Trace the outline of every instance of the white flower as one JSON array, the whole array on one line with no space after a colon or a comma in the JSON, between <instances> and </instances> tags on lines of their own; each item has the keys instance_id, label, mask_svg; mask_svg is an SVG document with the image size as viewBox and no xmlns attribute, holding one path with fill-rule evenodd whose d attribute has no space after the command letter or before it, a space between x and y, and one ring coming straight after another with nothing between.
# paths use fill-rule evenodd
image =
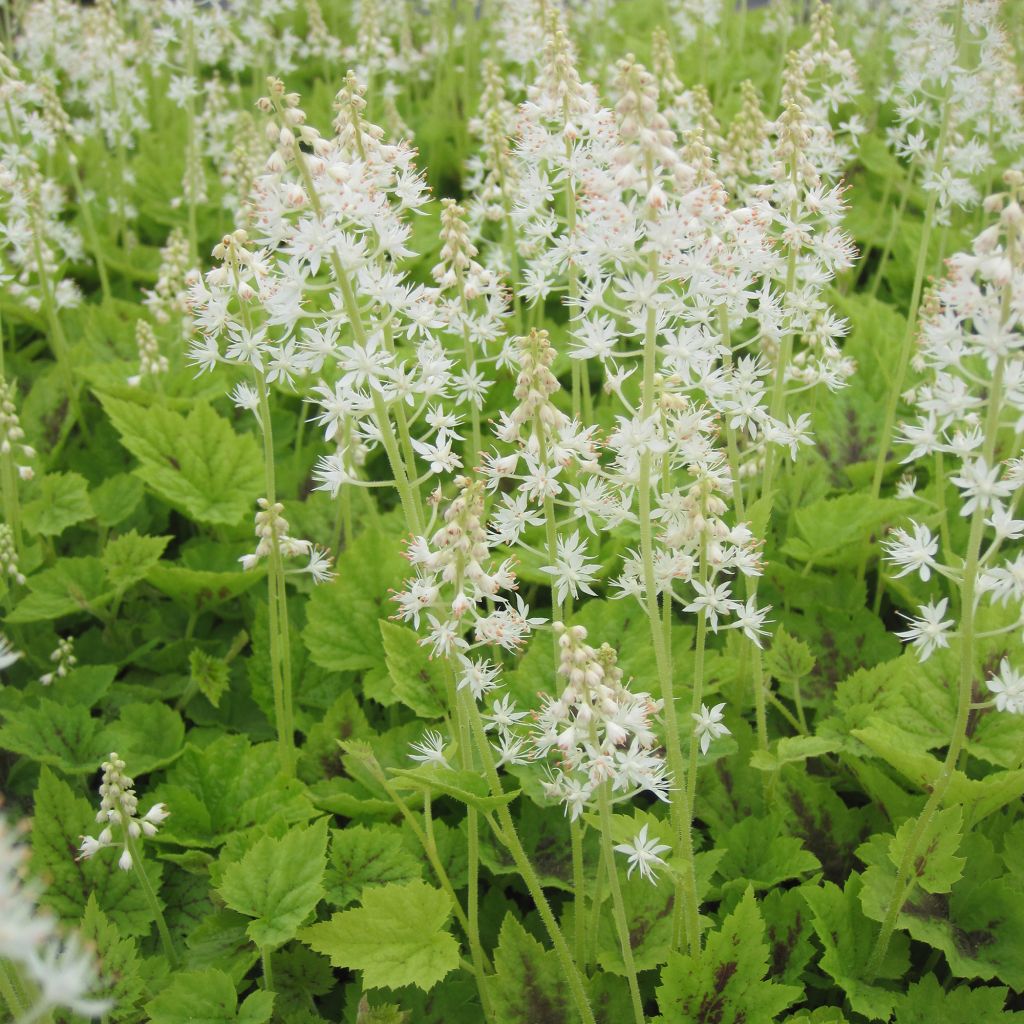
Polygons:
<instances>
[{"instance_id":1,"label":"white flower","mask_svg":"<svg viewBox=\"0 0 1024 1024\"><path fill-rule=\"evenodd\" d=\"M457 689L469 688L475 700L479 700L484 695L495 688L500 671L500 667L487 661L475 661L459 654L459 659L462 669L457 685Z\"/></svg>"},{"instance_id":2,"label":"white flower","mask_svg":"<svg viewBox=\"0 0 1024 1024\"><path fill-rule=\"evenodd\" d=\"M410 759L428 765L435 765L445 768L451 768L444 755L445 745L444 739L440 732L433 730L425 732L422 742L410 744L414 752L409 755Z\"/></svg>"},{"instance_id":3,"label":"white flower","mask_svg":"<svg viewBox=\"0 0 1024 1024\"><path fill-rule=\"evenodd\" d=\"M22 652L16 651L6 637L0 634L0 670L5 669L16 662L23 656Z\"/></svg>"},{"instance_id":4,"label":"white flower","mask_svg":"<svg viewBox=\"0 0 1024 1024\"><path fill-rule=\"evenodd\" d=\"M1018 672L1012 667L1007 658L1002 658L998 673L993 673L985 683L994 695L995 704L998 710L1008 712L1012 714L1024 714L1024 674Z\"/></svg>"},{"instance_id":5,"label":"white flower","mask_svg":"<svg viewBox=\"0 0 1024 1024\"><path fill-rule=\"evenodd\" d=\"M910 625L908 629L897 633L898 636L917 648L919 658L923 662L939 647L948 647L948 634L953 624L953 620L943 620L949 600L943 597L936 603L932 602L919 606L920 618L908 618Z\"/></svg>"},{"instance_id":6,"label":"white flower","mask_svg":"<svg viewBox=\"0 0 1024 1024\"><path fill-rule=\"evenodd\" d=\"M706 755L712 740L724 735L730 735L730 730L722 723L723 719L722 712L725 706L723 702L710 709L702 703L700 713L692 713L691 716L696 723L694 732L699 739L702 754Z\"/></svg>"},{"instance_id":7,"label":"white flower","mask_svg":"<svg viewBox=\"0 0 1024 1024\"><path fill-rule=\"evenodd\" d=\"M595 595L589 584L594 581L599 565L587 562L586 542L580 539L578 530L574 530L568 538L559 537L557 541L557 551L555 564L541 567L541 571L546 572L555 577L556 598L559 604L564 603L568 595L577 598L580 591L590 595Z\"/></svg>"},{"instance_id":8,"label":"white flower","mask_svg":"<svg viewBox=\"0 0 1024 1024\"><path fill-rule=\"evenodd\" d=\"M739 628L753 643L762 648L761 638L769 633L764 627L764 623L771 606L758 609L756 605L756 598L750 596L743 606L737 606L736 619L728 628Z\"/></svg>"},{"instance_id":9,"label":"white flower","mask_svg":"<svg viewBox=\"0 0 1024 1024\"><path fill-rule=\"evenodd\" d=\"M713 582L703 583L697 580L692 583L698 595L696 599L685 607L684 611L693 612L706 611L711 629L717 633L719 615L730 613L739 607L738 603L730 599L731 590L728 582L723 583L716 587Z\"/></svg>"},{"instance_id":10,"label":"white flower","mask_svg":"<svg viewBox=\"0 0 1024 1024\"><path fill-rule=\"evenodd\" d=\"M911 520L913 531L912 536L902 529L892 530L892 539L882 542L889 560L902 567L901 571L895 574L896 579L913 572L917 572L921 580L926 582L930 579L931 571L936 565L935 556L938 550L938 538L934 537L928 528Z\"/></svg>"},{"instance_id":11,"label":"white flower","mask_svg":"<svg viewBox=\"0 0 1024 1024\"><path fill-rule=\"evenodd\" d=\"M655 867L660 868L667 867L667 863L660 855L671 850L670 846L658 843L656 839L648 837L648 826L645 824L631 842L616 845L614 851L628 856L629 865L626 876L630 878L634 869L639 870L640 876L656 884Z\"/></svg>"}]
</instances>

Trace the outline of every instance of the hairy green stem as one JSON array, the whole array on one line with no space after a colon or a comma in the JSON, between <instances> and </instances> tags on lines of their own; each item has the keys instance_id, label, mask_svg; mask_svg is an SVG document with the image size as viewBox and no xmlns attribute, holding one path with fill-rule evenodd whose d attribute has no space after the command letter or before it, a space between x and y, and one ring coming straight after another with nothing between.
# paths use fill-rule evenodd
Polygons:
<instances>
[{"instance_id":1,"label":"hairy green stem","mask_svg":"<svg viewBox=\"0 0 1024 1024\"><path fill-rule=\"evenodd\" d=\"M146 871L136 841L132 836L127 822L122 819L122 827L126 848L132 860L132 866L146 900L154 917L164 953L172 969L177 969L181 961L167 926L163 911Z\"/></svg>"},{"instance_id":2,"label":"hairy green stem","mask_svg":"<svg viewBox=\"0 0 1024 1024\"><path fill-rule=\"evenodd\" d=\"M579 967L573 959L572 952L553 913L535 870L523 847L507 804L502 801L496 812L500 829L498 836L507 848L520 875L529 892L558 958L578 1016L584 1024L596 1024ZM473 734L483 766L485 776L492 794L497 797L504 796L504 791L495 764L492 751L477 707L474 701L469 707ZM463 697L468 703L473 699L467 691L463 691Z\"/></svg>"},{"instance_id":3,"label":"hairy green stem","mask_svg":"<svg viewBox=\"0 0 1024 1024\"><path fill-rule=\"evenodd\" d=\"M612 843L612 815L609 795L610 781L601 785L598 790L599 809L601 824L601 839L605 863L607 867L607 877L612 897L614 920L628 980L635 1024L644 1024L645 1018L631 942L630 934Z\"/></svg>"}]
</instances>

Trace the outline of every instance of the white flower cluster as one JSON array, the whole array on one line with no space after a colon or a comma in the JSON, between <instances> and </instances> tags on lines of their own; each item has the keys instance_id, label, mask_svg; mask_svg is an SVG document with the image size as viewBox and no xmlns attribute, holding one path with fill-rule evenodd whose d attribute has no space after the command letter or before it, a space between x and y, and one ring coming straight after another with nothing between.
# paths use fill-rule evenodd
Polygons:
<instances>
[{"instance_id":1,"label":"white flower cluster","mask_svg":"<svg viewBox=\"0 0 1024 1024\"><path fill-rule=\"evenodd\" d=\"M566 684L558 698L545 697L530 731L531 757L542 760L557 754L557 765L551 766L545 792L562 803L574 821L594 798L598 787L607 782L622 801L646 791L667 803L672 783L661 752L653 721L663 705L647 692L632 692L624 682L614 649L604 643L598 650L586 643L587 630L581 625L566 626L558 621L553 625L558 639L560 658L558 672Z\"/></svg>"},{"instance_id":2,"label":"white flower cluster","mask_svg":"<svg viewBox=\"0 0 1024 1024\"><path fill-rule=\"evenodd\" d=\"M459 686L469 686L477 700L494 687L494 677L481 665L466 656L476 648L494 644L512 652L522 649L534 625L543 621L529 616L529 608L515 592L518 584L509 559L493 563L484 520L484 496L481 482L462 477L455 479L460 491L444 512L444 522L429 539L423 536L412 538L405 555L417 573L394 598L400 609L395 617L419 627L420 616L425 614L430 630L421 643L430 647L434 656L457 657L465 669ZM465 635L472 630L472 640Z\"/></svg>"},{"instance_id":3,"label":"white flower cluster","mask_svg":"<svg viewBox=\"0 0 1024 1024\"><path fill-rule=\"evenodd\" d=\"M887 141L895 154L910 164L911 171L935 197L938 223L948 223L953 207L970 208L983 197L977 185L995 164L994 140L1011 152L1024 145L1024 107L1013 45L1001 23L1000 4L986 0L892 0L885 35L893 54L892 73L880 90L879 99L893 105L895 120L887 130Z\"/></svg>"},{"instance_id":4,"label":"white flower cluster","mask_svg":"<svg viewBox=\"0 0 1024 1024\"><path fill-rule=\"evenodd\" d=\"M142 817L138 816L138 802L133 779L125 774L126 763L113 751L102 765L103 774L100 786L101 804L95 820L105 825L97 837L81 836L80 859L89 859L102 849L115 845L115 833L120 832L123 850L118 862L120 869L127 871L132 869L134 840L155 835L160 824L170 815L163 803L156 803Z\"/></svg>"},{"instance_id":5,"label":"white flower cluster","mask_svg":"<svg viewBox=\"0 0 1024 1024\"><path fill-rule=\"evenodd\" d=\"M912 521L909 529L895 529L885 545L888 558L898 569L897 578L914 572L925 583L935 574L957 587L971 606L963 612L972 622L980 604L1018 609L1013 621L989 635L1019 631L1024 625L1024 557L1017 542L1024 538L1024 519L1016 518L1024 486L1024 462L1020 457L1020 441L1024 428L1024 334L1019 311L1024 303L1024 172L1006 173L1007 191L991 198L985 206L1000 218L975 239L971 253L959 253L949 260L949 272L925 302L919 349L914 364L924 379L909 395L918 410L917 419L904 424L899 442L910 449L903 462L940 468L935 483L943 492L950 483L959 494L958 510L970 523L967 552L940 551L940 528ZM947 596L928 601L900 635L926 660L936 649L947 647L956 627ZM989 682L1001 710L1024 713L1024 684L1005 660Z\"/></svg>"},{"instance_id":6,"label":"white flower cluster","mask_svg":"<svg viewBox=\"0 0 1024 1024\"><path fill-rule=\"evenodd\" d=\"M136 320L135 336L139 362L139 372L128 379L128 383L132 386L139 386L144 378L164 375L168 372L169 362L166 356L162 353L155 333L151 325L143 319Z\"/></svg>"},{"instance_id":7,"label":"white flower cluster","mask_svg":"<svg viewBox=\"0 0 1024 1024\"><path fill-rule=\"evenodd\" d=\"M308 573L315 583L323 583L333 578L335 574L331 571L332 559L328 553L307 540L292 537L288 534L289 524L283 515L284 507L280 502L271 503L265 498L260 498L257 503L259 508L255 515L255 532L259 542L254 552L241 556L239 560L245 570L254 569L262 559L276 555L282 558L306 557L308 561L304 567L292 571Z\"/></svg>"},{"instance_id":8,"label":"white flower cluster","mask_svg":"<svg viewBox=\"0 0 1024 1024\"><path fill-rule=\"evenodd\" d=\"M92 996L99 983L98 968L95 953L85 945L76 933L61 933L56 920L39 906L40 888L26 878L25 865L29 849L20 843L15 829L0 814L0 960L14 966L26 984L31 1001L23 1019L27 1021L43 1019L54 1010L61 1008L86 1018L96 1018L105 1015L113 1007L110 1001Z\"/></svg>"}]
</instances>

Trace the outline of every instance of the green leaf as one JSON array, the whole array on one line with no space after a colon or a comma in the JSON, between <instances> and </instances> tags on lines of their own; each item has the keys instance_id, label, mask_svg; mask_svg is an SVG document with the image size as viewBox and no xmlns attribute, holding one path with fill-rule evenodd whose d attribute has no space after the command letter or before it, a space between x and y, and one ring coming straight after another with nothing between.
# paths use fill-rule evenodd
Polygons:
<instances>
[{"instance_id":1,"label":"green leaf","mask_svg":"<svg viewBox=\"0 0 1024 1024\"><path fill-rule=\"evenodd\" d=\"M337 913L328 921L305 929L300 938L314 950L330 957L333 966L364 971L364 986L369 988L417 986L427 992L459 965L459 945L445 927L452 910L450 898L443 892L421 881L365 889L360 908Z\"/></svg>"},{"instance_id":2,"label":"green leaf","mask_svg":"<svg viewBox=\"0 0 1024 1024\"><path fill-rule=\"evenodd\" d=\"M64 705L44 698L36 708L25 707L9 717L0 731L0 747L38 762L56 768L69 775L83 775L95 772L107 747L97 738L98 720L92 717L87 707L79 704Z\"/></svg>"},{"instance_id":3,"label":"green leaf","mask_svg":"<svg viewBox=\"0 0 1024 1024\"><path fill-rule=\"evenodd\" d=\"M480 811L489 812L516 799L520 790L508 791L499 796L492 795L488 784L482 775L469 770L448 769L431 765L423 765L413 769L393 769L391 773L396 780L396 788L421 790L436 795L449 796Z\"/></svg>"},{"instance_id":4,"label":"green leaf","mask_svg":"<svg viewBox=\"0 0 1024 1024\"><path fill-rule=\"evenodd\" d=\"M495 976L489 980L492 1000L498 1024L535 1024L542 1021L569 1021L574 1019L575 1013L563 970L556 953L548 950L527 932L512 913L507 913L502 924L494 957Z\"/></svg>"},{"instance_id":5,"label":"green leaf","mask_svg":"<svg viewBox=\"0 0 1024 1024\"><path fill-rule=\"evenodd\" d=\"M103 730L100 741L103 751L116 750L126 762L130 771L136 776L147 774L172 763L182 753L185 731L183 721L178 713L166 705L158 702L142 703L125 704L121 709L118 721Z\"/></svg>"},{"instance_id":6,"label":"green leaf","mask_svg":"<svg viewBox=\"0 0 1024 1024\"><path fill-rule=\"evenodd\" d=\"M726 850L719 864L719 875L726 880L725 888L742 888L749 884L757 890L768 889L784 881L796 878L820 868L819 860L804 847L800 839L782 833L780 820L773 817L762 818L746 817L738 822L720 837L718 845Z\"/></svg>"},{"instance_id":7,"label":"green leaf","mask_svg":"<svg viewBox=\"0 0 1024 1024\"><path fill-rule=\"evenodd\" d=\"M100 395L104 408L121 437L122 443L141 463L136 473L162 498L197 522L215 525L237 525L252 511L263 484L259 447L252 436L236 434L228 421L222 418L207 403L195 403L187 418L163 406L147 406Z\"/></svg>"},{"instance_id":8,"label":"green leaf","mask_svg":"<svg viewBox=\"0 0 1024 1024\"><path fill-rule=\"evenodd\" d=\"M961 842L962 813L960 807L952 807L934 814L918 842L910 876L924 890L931 893L949 892L954 884L961 877L965 859L955 855ZM918 819L909 819L900 826L889 847L888 856L893 865L898 868L906 854L907 848L918 825Z\"/></svg>"},{"instance_id":9,"label":"green leaf","mask_svg":"<svg viewBox=\"0 0 1024 1024\"><path fill-rule=\"evenodd\" d=\"M221 970L211 969L188 971L175 974L169 985L154 999L145 1006L150 1024L233 1024L240 1021L246 1024L261 1024L270 1020L275 994L261 990L255 991L239 1008L235 986L231 978Z\"/></svg>"},{"instance_id":10,"label":"green leaf","mask_svg":"<svg viewBox=\"0 0 1024 1024\"><path fill-rule=\"evenodd\" d=\"M172 538L168 536L142 536L133 530L109 541L103 551L102 559L109 584L118 591L123 591L133 584L144 579L157 563Z\"/></svg>"},{"instance_id":11,"label":"green leaf","mask_svg":"<svg viewBox=\"0 0 1024 1024\"><path fill-rule=\"evenodd\" d=\"M300 781L279 776L280 765L275 744L269 743L254 745L244 736L225 734L201 749L189 744L168 772L166 780L154 793L154 798L165 802L174 811L160 831L167 839L189 847L217 846L230 834L279 813L292 822L308 820L314 814Z\"/></svg>"},{"instance_id":12,"label":"green leaf","mask_svg":"<svg viewBox=\"0 0 1024 1024\"><path fill-rule=\"evenodd\" d=\"M445 659L431 659L428 650L420 645L418 635L408 627L383 620L379 622L387 670L392 684L395 699L404 704L422 718L439 718L444 715L447 703L444 673Z\"/></svg>"},{"instance_id":13,"label":"green leaf","mask_svg":"<svg viewBox=\"0 0 1024 1024\"><path fill-rule=\"evenodd\" d=\"M791 517L794 531L800 535L789 538L783 548L783 553L804 562L831 567L852 567L859 564L866 544L879 538L888 524L903 517L906 510L903 503L895 499L870 498L861 492L820 499L796 510Z\"/></svg>"},{"instance_id":14,"label":"green leaf","mask_svg":"<svg viewBox=\"0 0 1024 1024\"><path fill-rule=\"evenodd\" d=\"M398 537L392 532L373 527L360 534L352 548L338 558L336 579L314 589L307 606L307 625L302 636L314 662L323 668L338 671L375 669L383 673L385 663L383 639L378 623L386 619L394 610L387 598L389 588L397 588L408 571L408 564L401 556ZM387 706L398 701L388 682L383 686L379 685L368 695Z\"/></svg>"},{"instance_id":15,"label":"green leaf","mask_svg":"<svg viewBox=\"0 0 1024 1024\"><path fill-rule=\"evenodd\" d=\"M246 929L250 938L258 948L275 948L294 938L300 926L314 911L324 894L323 885L327 843L327 820L323 818L306 828L293 827L280 839L268 836L260 840L237 862L228 867L218 888L219 893L229 907L254 919Z\"/></svg>"},{"instance_id":16,"label":"green leaf","mask_svg":"<svg viewBox=\"0 0 1024 1024\"><path fill-rule=\"evenodd\" d=\"M33 575L28 581L29 594L21 600L6 620L12 623L24 623L46 621L81 612L94 612L101 609L114 592L107 582L101 559L92 556L62 558L53 566Z\"/></svg>"},{"instance_id":17,"label":"green leaf","mask_svg":"<svg viewBox=\"0 0 1024 1024\"><path fill-rule=\"evenodd\" d=\"M132 515L145 497L145 489L141 480L126 473L118 473L108 477L92 490L90 497L97 521L103 526L109 528L121 524Z\"/></svg>"},{"instance_id":18,"label":"green leaf","mask_svg":"<svg viewBox=\"0 0 1024 1024\"><path fill-rule=\"evenodd\" d=\"M246 934L248 921L244 916L224 908L207 914L192 929L187 939L186 967L202 968L213 967L227 972L238 985L259 959L259 954Z\"/></svg>"},{"instance_id":19,"label":"green leaf","mask_svg":"<svg viewBox=\"0 0 1024 1024\"><path fill-rule=\"evenodd\" d=\"M999 874L994 855L990 855L991 844L976 832L964 839L964 851L973 871L953 885L950 892L930 893L916 887L907 897L897 916L896 927L906 931L914 938L942 951L955 977L988 979L996 977L1014 989L1024 988L1024 966L1018 953L1024 945L1024 912L1019 889L1012 880ZM861 898L864 913L876 922L883 919L894 891L896 871L888 854L890 842L889 837L878 834L858 849L858 855L867 866Z\"/></svg>"},{"instance_id":20,"label":"green leaf","mask_svg":"<svg viewBox=\"0 0 1024 1024\"><path fill-rule=\"evenodd\" d=\"M193 648L189 656L190 680L215 708L219 706L220 700L229 687L230 681L230 667L225 660L206 653L200 648Z\"/></svg>"},{"instance_id":21,"label":"green leaf","mask_svg":"<svg viewBox=\"0 0 1024 1024\"><path fill-rule=\"evenodd\" d=\"M31 532L50 537L58 536L68 527L93 517L93 510L89 496L87 482L80 474L73 473L49 473L33 482L29 500L25 503L22 514Z\"/></svg>"},{"instance_id":22,"label":"green leaf","mask_svg":"<svg viewBox=\"0 0 1024 1024\"><path fill-rule=\"evenodd\" d=\"M372 733L365 713L353 692L345 691L334 700L320 721L308 729L305 743L300 753L298 768L299 776L311 784L346 774L341 744L359 738L364 738Z\"/></svg>"},{"instance_id":23,"label":"green leaf","mask_svg":"<svg viewBox=\"0 0 1024 1024\"><path fill-rule=\"evenodd\" d=\"M796 763L837 750L840 745L838 740L816 736L794 736L780 738L770 750L756 750L750 760L751 766L763 771L779 771L784 765Z\"/></svg>"},{"instance_id":24,"label":"green leaf","mask_svg":"<svg viewBox=\"0 0 1024 1024\"><path fill-rule=\"evenodd\" d=\"M782 682L792 683L797 682L809 674L814 668L815 660L808 645L792 636L781 625L776 632L771 647L765 654L765 666L772 677Z\"/></svg>"},{"instance_id":25,"label":"green leaf","mask_svg":"<svg viewBox=\"0 0 1024 1024\"><path fill-rule=\"evenodd\" d=\"M824 949L819 965L843 990L854 1010L872 1019L887 1020L897 999L897 993L875 982L862 980L878 932L877 925L865 917L861 910L860 899L863 883L860 875L852 874L843 889L828 881L821 888L804 887L804 896L812 912L814 929ZM901 979L909 968L908 944L902 935L894 935L877 975L880 980Z\"/></svg>"},{"instance_id":26,"label":"green leaf","mask_svg":"<svg viewBox=\"0 0 1024 1024\"><path fill-rule=\"evenodd\" d=\"M389 825L377 824L372 826L349 825L343 829L331 830L330 854L325 879L326 899L340 909L357 900L364 887L395 882L401 883L422 878L421 862L405 848L400 828Z\"/></svg>"},{"instance_id":27,"label":"green leaf","mask_svg":"<svg viewBox=\"0 0 1024 1024\"><path fill-rule=\"evenodd\" d=\"M99 906L124 936L143 936L150 932L154 916L133 871L123 872L118 866L118 853L116 849L101 850L90 860L76 860L82 834L96 834L99 827L95 819L98 800L93 804L75 795L69 786L44 766L34 796L33 828L31 834L33 872L47 881L41 900L65 920L76 921L82 918L90 896L94 895ZM160 863L147 858L143 851L145 869L152 885L159 893L162 871Z\"/></svg>"},{"instance_id":28,"label":"green leaf","mask_svg":"<svg viewBox=\"0 0 1024 1024\"><path fill-rule=\"evenodd\" d=\"M1024 1022L1024 1013L1004 1011L1007 994L1006 988L990 987L969 988L965 986L955 986L947 992L934 975L929 974L908 988L907 993L897 1002L894 1024L982 1024L1007 1024Z\"/></svg>"},{"instance_id":29,"label":"green leaf","mask_svg":"<svg viewBox=\"0 0 1024 1024\"><path fill-rule=\"evenodd\" d=\"M152 567L148 574L148 583L167 596L192 612L209 610L229 601L250 589L265 578L266 569L262 564L251 571L220 572L203 570L162 562Z\"/></svg>"},{"instance_id":30,"label":"green leaf","mask_svg":"<svg viewBox=\"0 0 1024 1024\"><path fill-rule=\"evenodd\" d=\"M620 878L627 926L636 969L640 971L655 969L667 961L672 947L672 928L674 888L668 876L659 879L659 884L655 886L635 872L632 878ZM597 939L597 960L604 971L624 976L627 972L609 901L601 917ZM621 857L616 865L621 877L624 873Z\"/></svg>"},{"instance_id":31,"label":"green leaf","mask_svg":"<svg viewBox=\"0 0 1024 1024\"><path fill-rule=\"evenodd\" d=\"M770 948L769 963L769 976L774 980L787 984L800 985L802 976L815 951L811 940L812 930L810 916L803 892L817 883L812 882L800 887L788 889L775 889L765 895L761 903L761 910L766 926L766 937Z\"/></svg>"},{"instance_id":32,"label":"green leaf","mask_svg":"<svg viewBox=\"0 0 1024 1024\"><path fill-rule=\"evenodd\" d=\"M801 989L767 980L769 947L764 940L764 926L752 888L748 888L737 907L725 920L720 929L708 935L702 957L698 962L690 956L672 952L662 972L657 994L661 1024L677 1024L684 1021L742 1021L746 1024L772 1024L780 1013L800 996Z\"/></svg>"},{"instance_id":33,"label":"green leaf","mask_svg":"<svg viewBox=\"0 0 1024 1024\"><path fill-rule=\"evenodd\" d=\"M103 1017L112 1024L130 1023L140 1019L140 1005L146 992L136 943L131 937L122 937L117 927L101 910L94 894L90 894L78 930L80 937L94 949L99 968L99 981L95 994L112 1000L113 1006Z\"/></svg>"}]
</instances>

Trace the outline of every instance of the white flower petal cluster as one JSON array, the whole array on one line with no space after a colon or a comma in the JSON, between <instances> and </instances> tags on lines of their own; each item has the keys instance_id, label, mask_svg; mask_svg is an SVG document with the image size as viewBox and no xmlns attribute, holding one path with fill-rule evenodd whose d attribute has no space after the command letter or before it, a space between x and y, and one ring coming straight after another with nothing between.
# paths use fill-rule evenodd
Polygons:
<instances>
[{"instance_id":1,"label":"white flower petal cluster","mask_svg":"<svg viewBox=\"0 0 1024 1024\"><path fill-rule=\"evenodd\" d=\"M969 615L972 625L981 606L1016 609L1016 616L986 636L1020 631L1024 626L1024 558L1017 543L1024 534L1024 521L1017 519L1024 483L1019 452L1024 426L1024 328L1019 310L1024 309L1024 173L1012 170L1005 175L1007 191L993 196L985 205L999 220L976 238L970 252L957 253L948 262L948 272L924 303L916 367L923 379L908 395L916 407L916 419L903 424L899 442L910 449L903 462L920 464L931 474L941 458L944 475L933 483L942 489L955 488L960 499L949 512L970 520L966 552L940 551L939 538L930 526L912 520L911 531L896 528L884 544L888 560L899 568L896 578L915 573L925 583L935 574L957 586L970 604ZM960 633L947 596L923 603L900 636L915 648L922 662ZM998 710L1019 711L1017 674L1005 660L998 673L992 673L989 682Z\"/></svg>"},{"instance_id":2,"label":"white flower petal cluster","mask_svg":"<svg viewBox=\"0 0 1024 1024\"><path fill-rule=\"evenodd\" d=\"M76 933L62 934L54 917L39 907L40 888L26 879L25 864L29 850L19 842L15 830L0 815L0 960L14 966L22 976L31 1002L24 1020L41 1019L55 1009L61 1008L86 1018L101 1017L110 1010L112 1002L92 995L99 985L98 965L94 952L85 945Z\"/></svg>"},{"instance_id":3,"label":"white flower petal cluster","mask_svg":"<svg viewBox=\"0 0 1024 1024\"><path fill-rule=\"evenodd\" d=\"M484 514L485 506L483 485L466 477L455 478L460 491L443 512L444 523L429 537L414 537L404 553L416 573L394 597L399 609L395 617L418 628L423 615L430 629L420 643L431 648L433 656L456 657L465 670L461 685L469 685L478 699L495 687L496 670L470 660L468 655L478 647L495 644L510 652L522 649L534 626L544 620L529 617L529 609L515 593L518 585L510 560L498 561L492 557Z\"/></svg>"},{"instance_id":4,"label":"white flower petal cluster","mask_svg":"<svg viewBox=\"0 0 1024 1024\"><path fill-rule=\"evenodd\" d=\"M138 802L134 787L134 780L125 774L126 763L113 751L102 765L103 776L100 786L101 804L95 820L105 825L97 837L83 835L79 855L80 859L89 859L105 848L115 845L115 835L120 832L122 852L118 862L120 869L127 871L133 868L132 848L135 840L144 837L152 837L170 814L163 803L156 803L142 817L138 816Z\"/></svg>"},{"instance_id":5,"label":"white flower petal cluster","mask_svg":"<svg viewBox=\"0 0 1024 1024\"><path fill-rule=\"evenodd\" d=\"M545 697L528 734L533 759L558 758L550 770L545 792L565 805L567 812L574 821L595 797L598 787L610 781L612 790L625 800L640 792L648 792L667 803L671 784L655 728L655 718L663 706L647 692L632 692L624 682L615 651L606 643L597 649L586 643L587 631L582 625L568 626L556 621L554 627L558 640L560 656L558 674L566 683L558 698Z\"/></svg>"},{"instance_id":6,"label":"white flower petal cluster","mask_svg":"<svg viewBox=\"0 0 1024 1024\"><path fill-rule=\"evenodd\" d=\"M262 559L274 557L287 558L303 557L307 559L307 565L288 571L308 573L315 583L322 583L333 579L335 574L331 570L332 560L328 553L307 540L292 537L288 534L289 524L283 515L284 507L280 502L272 503L265 498L260 498L257 503L259 508L255 515L255 532L259 542L254 552L241 556L239 560L245 570L254 569Z\"/></svg>"}]
</instances>

